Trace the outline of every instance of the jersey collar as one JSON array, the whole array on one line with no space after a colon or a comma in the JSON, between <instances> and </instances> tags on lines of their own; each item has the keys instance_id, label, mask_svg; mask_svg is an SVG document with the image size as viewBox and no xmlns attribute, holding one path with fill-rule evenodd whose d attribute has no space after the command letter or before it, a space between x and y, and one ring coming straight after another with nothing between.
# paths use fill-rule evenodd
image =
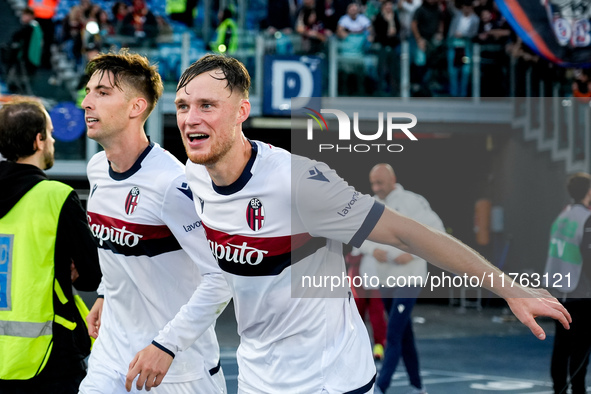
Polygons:
<instances>
[{"instance_id":1,"label":"jersey collar","mask_svg":"<svg viewBox=\"0 0 591 394\"><path fill-rule=\"evenodd\" d=\"M251 156L245 167L243 171L237 180L231 184L226 186L217 186L212 180L212 186L215 192L222 195L230 195L238 192L244 188L253 175L251 171L257 155L258 149L257 144L249 140L252 149Z\"/></svg>"},{"instance_id":2,"label":"jersey collar","mask_svg":"<svg viewBox=\"0 0 591 394\"><path fill-rule=\"evenodd\" d=\"M109 161L109 174L112 179L116 181L121 181L127 179L136 173L141 168L141 164L143 160L149 153L153 149L154 143L150 141L148 146L146 148L138 158L131 168L126 171L122 173L115 172L112 168Z\"/></svg>"}]
</instances>

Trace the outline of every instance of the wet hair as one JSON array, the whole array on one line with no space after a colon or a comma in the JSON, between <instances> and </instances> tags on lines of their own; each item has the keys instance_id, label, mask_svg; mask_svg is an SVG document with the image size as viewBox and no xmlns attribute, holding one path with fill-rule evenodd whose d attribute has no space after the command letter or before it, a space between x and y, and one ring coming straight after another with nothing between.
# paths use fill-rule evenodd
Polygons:
<instances>
[{"instance_id":1,"label":"wet hair","mask_svg":"<svg viewBox=\"0 0 591 394\"><path fill-rule=\"evenodd\" d=\"M591 175L587 173L582 172L578 172L568 177L567 183L567 188L569 195L573 198L575 202L580 202L587 194L591 188Z\"/></svg>"},{"instance_id":2,"label":"wet hair","mask_svg":"<svg viewBox=\"0 0 591 394\"><path fill-rule=\"evenodd\" d=\"M228 56L213 54L208 54L195 62L186 69L181 76L180 80L177 87L177 92L188 85L195 77L209 71L220 70L225 76L218 78L214 76L212 77L221 80L226 80L226 86L232 94L235 88L244 98L248 99L250 84L250 76L244 65L240 61Z\"/></svg>"},{"instance_id":3,"label":"wet hair","mask_svg":"<svg viewBox=\"0 0 591 394\"><path fill-rule=\"evenodd\" d=\"M137 54L131 53L126 49L122 49L117 53L112 53L100 54L89 63L86 69L86 74L91 75L98 73L102 77L108 72L112 73L112 85L125 93L122 84L127 88L136 90L139 95L145 98L148 102L148 106L145 117L146 119L154 108L163 92L163 86L161 78L155 65L151 65L146 57Z\"/></svg>"},{"instance_id":4,"label":"wet hair","mask_svg":"<svg viewBox=\"0 0 591 394\"><path fill-rule=\"evenodd\" d=\"M38 133L41 133L41 140L47 139L47 120L45 109L41 102L30 99L16 99L3 105L0 109L0 152L8 161L16 161L21 158L29 157L35 153L35 149L34 144Z\"/></svg>"}]
</instances>

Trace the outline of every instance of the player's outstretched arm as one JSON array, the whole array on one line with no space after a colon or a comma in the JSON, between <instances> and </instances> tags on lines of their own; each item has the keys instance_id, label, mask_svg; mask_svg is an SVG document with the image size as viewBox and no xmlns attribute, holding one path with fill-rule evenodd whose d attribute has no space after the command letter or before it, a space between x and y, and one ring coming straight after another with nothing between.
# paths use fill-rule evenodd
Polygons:
<instances>
[{"instance_id":1,"label":"player's outstretched arm","mask_svg":"<svg viewBox=\"0 0 591 394\"><path fill-rule=\"evenodd\" d=\"M506 276L504 282L499 280L504 274L476 252L458 240L448 235L422 225L387 208L368 237L372 241L392 245L409 253L414 254L441 268L460 275L476 276L483 279L482 286L492 291L506 300L516 317L531 330L534 335L542 340L546 337L542 328L536 323L535 318L539 316L547 316L557 320L568 330L571 319L570 314L560 303L545 290L528 288L522 286ZM509 282L513 286L506 286Z\"/></svg>"},{"instance_id":2,"label":"player's outstretched arm","mask_svg":"<svg viewBox=\"0 0 591 394\"><path fill-rule=\"evenodd\" d=\"M131 392L133 381L137 375L136 388L141 391L143 387L149 392L151 388L159 386L168 371L173 360L172 356L164 351L151 344L139 352L130 363L128 373L126 377L126 391Z\"/></svg>"}]
</instances>

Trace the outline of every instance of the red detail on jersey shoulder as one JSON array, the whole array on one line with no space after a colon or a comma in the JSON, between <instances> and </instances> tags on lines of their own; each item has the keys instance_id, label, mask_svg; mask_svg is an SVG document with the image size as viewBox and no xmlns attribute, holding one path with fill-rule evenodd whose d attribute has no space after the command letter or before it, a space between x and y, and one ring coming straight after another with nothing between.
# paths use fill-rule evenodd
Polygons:
<instances>
[{"instance_id":1,"label":"red detail on jersey shoulder","mask_svg":"<svg viewBox=\"0 0 591 394\"><path fill-rule=\"evenodd\" d=\"M221 245L231 244L240 246L245 242L249 247L270 252L265 256L274 256L289 253L293 250L295 250L307 243L313 237L307 233L298 234L291 236L267 237L252 237L240 235L233 235L210 228L203 224L208 240Z\"/></svg>"},{"instance_id":2,"label":"red detail on jersey shoulder","mask_svg":"<svg viewBox=\"0 0 591 394\"><path fill-rule=\"evenodd\" d=\"M117 229L121 229L125 227L125 230L142 236L142 240L159 239L169 237L174 235L166 225L153 225L133 223L103 215L92 212L88 212L87 215L88 222L90 226L97 225L102 225L106 227L111 227Z\"/></svg>"}]
</instances>

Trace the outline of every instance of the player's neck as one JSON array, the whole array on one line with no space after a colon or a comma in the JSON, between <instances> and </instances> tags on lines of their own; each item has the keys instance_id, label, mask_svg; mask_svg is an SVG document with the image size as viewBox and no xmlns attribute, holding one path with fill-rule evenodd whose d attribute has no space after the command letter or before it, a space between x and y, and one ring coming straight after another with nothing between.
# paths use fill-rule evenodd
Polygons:
<instances>
[{"instance_id":1,"label":"player's neck","mask_svg":"<svg viewBox=\"0 0 591 394\"><path fill-rule=\"evenodd\" d=\"M212 180L216 186L227 186L232 184L239 178L247 164L252 154L252 147L250 143L242 133L240 138L224 156L214 164L210 165L206 165L207 170Z\"/></svg>"},{"instance_id":2,"label":"player's neck","mask_svg":"<svg viewBox=\"0 0 591 394\"><path fill-rule=\"evenodd\" d=\"M120 134L121 138L120 138L107 146L103 146L108 160L109 160L112 170L118 173L122 173L130 169L142 153L149 145L149 141L145 133L142 128L141 132L132 136L128 135Z\"/></svg>"}]
</instances>

